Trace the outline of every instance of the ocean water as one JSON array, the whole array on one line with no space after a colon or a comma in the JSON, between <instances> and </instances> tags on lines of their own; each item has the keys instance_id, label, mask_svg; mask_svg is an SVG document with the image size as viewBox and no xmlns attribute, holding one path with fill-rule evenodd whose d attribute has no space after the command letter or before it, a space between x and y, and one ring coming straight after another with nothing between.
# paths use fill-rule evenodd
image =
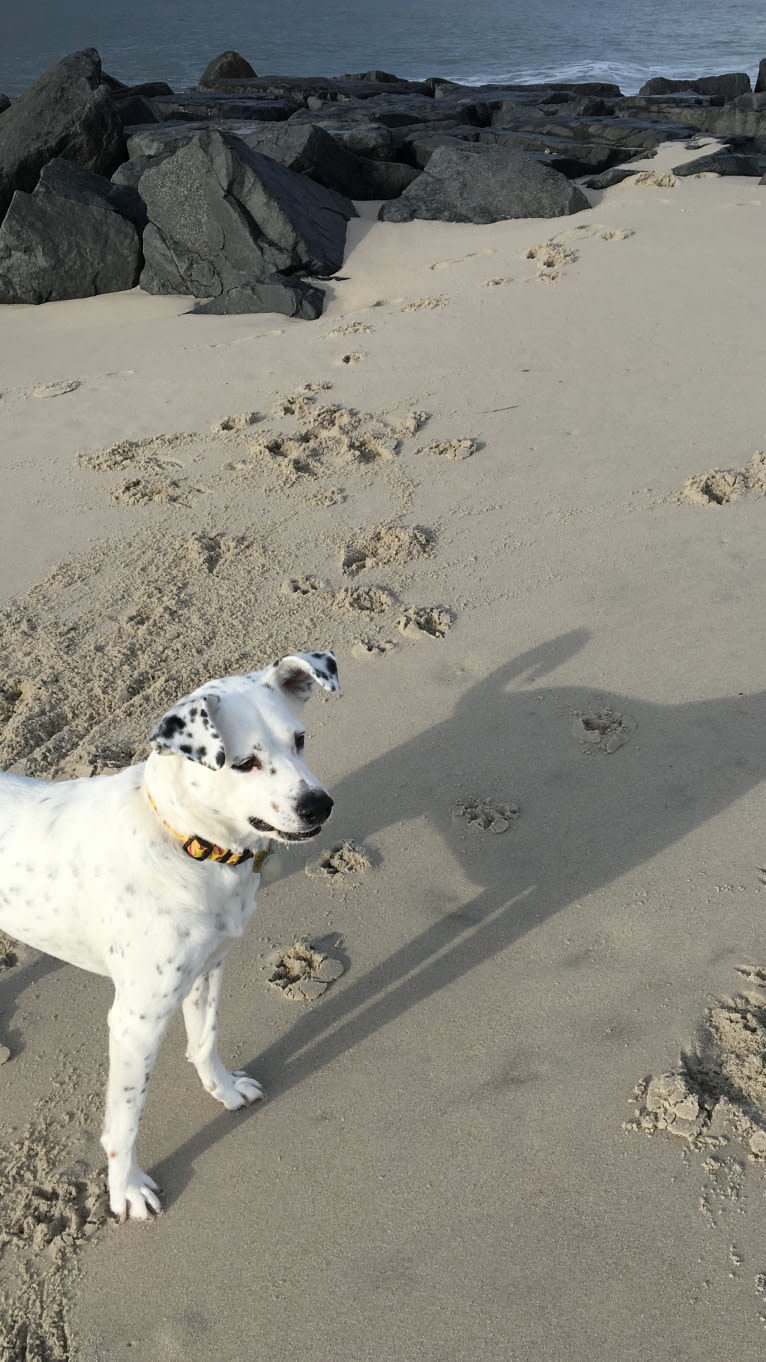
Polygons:
<instances>
[{"instance_id":1,"label":"ocean water","mask_svg":"<svg viewBox=\"0 0 766 1362\"><path fill-rule=\"evenodd\" d=\"M766 0L703 0L696 6L685 0L548 0L544 6L532 0L281 0L223 0L0 0L0 91L16 95L58 58L79 47L96 46L107 71L128 82L162 78L179 90L195 83L210 58L229 47L246 55L259 74L335 74L381 68L411 79L437 74L471 83L507 80L532 82L546 79L613 80L630 94L651 74L685 76L737 69L753 74L766 51Z\"/></svg>"}]
</instances>

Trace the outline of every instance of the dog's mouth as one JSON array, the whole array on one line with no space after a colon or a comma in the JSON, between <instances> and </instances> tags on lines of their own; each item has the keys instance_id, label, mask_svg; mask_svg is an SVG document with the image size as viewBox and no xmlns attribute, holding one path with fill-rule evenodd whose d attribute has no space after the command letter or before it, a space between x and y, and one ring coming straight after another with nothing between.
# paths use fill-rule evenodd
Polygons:
<instances>
[{"instance_id":1,"label":"dog's mouth","mask_svg":"<svg viewBox=\"0 0 766 1362\"><path fill-rule=\"evenodd\" d=\"M300 831L292 832L283 831L270 825L263 820L251 816L248 821L255 830L266 835L274 836L283 841L300 842L311 839L319 834L323 828L321 824Z\"/></svg>"}]
</instances>

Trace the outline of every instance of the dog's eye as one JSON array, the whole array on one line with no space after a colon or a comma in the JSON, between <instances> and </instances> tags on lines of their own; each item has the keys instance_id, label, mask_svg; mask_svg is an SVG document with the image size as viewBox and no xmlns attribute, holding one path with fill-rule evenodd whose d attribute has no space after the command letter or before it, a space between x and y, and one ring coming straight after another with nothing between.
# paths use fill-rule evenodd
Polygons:
<instances>
[{"instance_id":1,"label":"dog's eye","mask_svg":"<svg viewBox=\"0 0 766 1362\"><path fill-rule=\"evenodd\" d=\"M237 771L246 773L255 770L262 770L262 764L258 757L253 755L238 762L232 764L232 769Z\"/></svg>"},{"instance_id":2,"label":"dog's eye","mask_svg":"<svg viewBox=\"0 0 766 1362\"><path fill-rule=\"evenodd\" d=\"M295 744L296 752L299 753L303 752L305 745L305 734L299 733L295 735Z\"/></svg>"}]
</instances>

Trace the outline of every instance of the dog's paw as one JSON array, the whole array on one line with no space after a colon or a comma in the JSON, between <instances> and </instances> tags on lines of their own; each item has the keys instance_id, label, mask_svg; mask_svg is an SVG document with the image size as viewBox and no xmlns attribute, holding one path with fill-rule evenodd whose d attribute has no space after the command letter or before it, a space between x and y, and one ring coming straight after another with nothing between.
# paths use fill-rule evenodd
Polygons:
<instances>
[{"instance_id":1,"label":"dog's paw","mask_svg":"<svg viewBox=\"0 0 766 1362\"><path fill-rule=\"evenodd\" d=\"M135 1165L125 1182L119 1187L110 1186L109 1203L112 1214L122 1223L128 1219L143 1220L150 1218L150 1213L159 1214L163 1210L158 1195L160 1189L151 1177Z\"/></svg>"},{"instance_id":2,"label":"dog's paw","mask_svg":"<svg viewBox=\"0 0 766 1362\"><path fill-rule=\"evenodd\" d=\"M237 1071L226 1075L226 1080L216 1085L211 1091L211 1095L229 1110L236 1110L244 1106L250 1105L264 1097L264 1090L261 1084L244 1071Z\"/></svg>"}]
</instances>

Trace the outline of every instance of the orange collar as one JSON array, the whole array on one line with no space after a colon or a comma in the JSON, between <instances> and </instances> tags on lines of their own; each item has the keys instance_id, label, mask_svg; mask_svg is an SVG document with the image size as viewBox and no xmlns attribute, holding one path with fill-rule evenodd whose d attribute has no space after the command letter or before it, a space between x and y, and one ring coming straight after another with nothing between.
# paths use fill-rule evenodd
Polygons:
<instances>
[{"instance_id":1,"label":"orange collar","mask_svg":"<svg viewBox=\"0 0 766 1362\"><path fill-rule=\"evenodd\" d=\"M187 837L180 833L162 816L154 799L147 789L145 790L149 803L165 827L182 845L182 849L188 856L197 861L210 861L234 867L252 858L254 872L259 873L263 862L271 850L271 844L266 848L256 853L249 850L238 852L224 848L203 837L195 835Z\"/></svg>"}]
</instances>

